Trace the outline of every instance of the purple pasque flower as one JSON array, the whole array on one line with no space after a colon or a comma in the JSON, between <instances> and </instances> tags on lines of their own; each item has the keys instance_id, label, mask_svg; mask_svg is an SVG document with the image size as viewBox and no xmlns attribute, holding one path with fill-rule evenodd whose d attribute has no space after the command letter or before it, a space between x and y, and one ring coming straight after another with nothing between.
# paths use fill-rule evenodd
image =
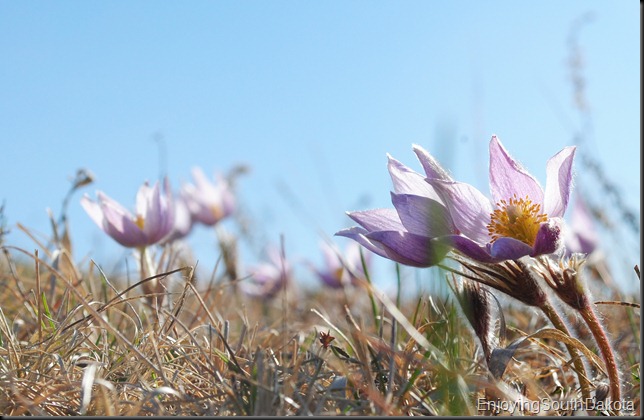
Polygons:
<instances>
[{"instance_id":1,"label":"purple pasque flower","mask_svg":"<svg viewBox=\"0 0 644 420\"><path fill-rule=\"evenodd\" d=\"M182 193L180 193L174 197L174 224L171 233L165 238L164 242L172 242L186 237L192 231L193 223L192 217Z\"/></svg>"},{"instance_id":2,"label":"purple pasque flower","mask_svg":"<svg viewBox=\"0 0 644 420\"><path fill-rule=\"evenodd\" d=\"M187 183L182 186L182 195L194 220L210 226L214 225L222 219L230 215L235 210L235 198L228 182L224 177L217 175L217 182L213 183L207 178L201 168L195 167L192 171L192 176L195 182L194 184Z\"/></svg>"},{"instance_id":3,"label":"purple pasque flower","mask_svg":"<svg viewBox=\"0 0 644 420\"><path fill-rule=\"evenodd\" d=\"M388 155L388 167L394 190L391 194L394 210L390 208L348 212L349 217L360 225L339 231L336 235L349 237L374 253L402 264L419 267L427 267L437 264L450 249L436 238L456 232L448 210L442 198L425 179L430 178L452 180L448 174L432 156L419 146L414 145L413 149L425 171L425 177Z\"/></svg>"},{"instance_id":4,"label":"purple pasque flower","mask_svg":"<svg viewBox=\"0 0 644 420\"><path fill-rule=\"evenodd\" d=\"M488 263L552 253L560 248L562 240L562 218L568 203L572 181L572 164L575 148L567 147L548 160L546 190L508 154L496 136L492 136L490 144L490 178L491 200L471 185L454 181L433 157L418 145L413 148L426 174L425 178L389 156L389 170L395 190L391 195L394 209L380 209L347 213L360 226L342 230L336 234L352 238L375 253L403 264L420 267L436 265L451 248L477 261Z\"/></svg>"},{"instance_id":5,"label":"purple pasque flower","mask_svg":"<svg viewBox=\"0 0 644 420\"><path fill-rule=\"evenodd\" d=\"M322 242L320 246L323 254L324 262L324 266L321 268L312 267L313 271L317 274L318 278L327 286L333 288L341 288L355 283L356 279L365 279L366 275L363 268L362 259L360 253L360 245L356 242L349 242L342 254L337 249L326 242ZM369 265L371 253L364 254L365 264Z\"/></svg>"},{"instance_id":6,"label":"purple pasque flower","mask_svg":"<svg viewBox=\"0 0 644 420\"><path fill-rule=\"evenodd\" d=\"M250 277L240 284L240 289L247 295L256 298L270 299L277 295L289 282L291 269L289 264L275 247L267 249L268 261L257 264L249 269Z\"/></svg>"},{"instance_id":7,"label":"purple pasque flower","mask_svg":"<svg viewBox=\"0 0 644 420\"><path fill-rule=\"evenodd\" d=\"M86 193L81 199L81 204L93 221L105 232L120 244L126 247L145 247L162 241L171 231L174 225L174 212L173 201L167 177L164 181L164 190L162 194L158 180L151 188L147 181L141 186L136 196L136 212L133 214L117 202L109 197L101 191L97 191L97 200L93 201Z\"/></svg>"},{"instance_id":8,"label":"purple pasque flower","mask_svg":"<svg viewBox=\"0 0 644 420\"><path fill-rule=\"evenodd\" d=\"M507 260L515 260L525 256L534 256L554 253L561 249L563 241L563 216L567 207L572 186L572 166L576 147L566 147L549 159L546 165L546 186L544 190L535 178L510 156L497 137L493 136L490 142L490 182L491 200L469 184L428 176L427 181L441 196L448 210L456 232L440 238L442 242L451 246L463 254L481 262L492 263Z\"/></svg>"},{"instance_id":9,"label":"purple pasque flower","mask_svg":"<svg viewBox=\"0 0 644 420\"><path fill-rule=\"evenodd\" d=\"M576 195L576 198L570 214L570 222L566 231L565 238L566 254L579 253L588 255L597 249L599 242L599 236L596 225L584 200L580 195Z\"/></svg>"}]
</instances>

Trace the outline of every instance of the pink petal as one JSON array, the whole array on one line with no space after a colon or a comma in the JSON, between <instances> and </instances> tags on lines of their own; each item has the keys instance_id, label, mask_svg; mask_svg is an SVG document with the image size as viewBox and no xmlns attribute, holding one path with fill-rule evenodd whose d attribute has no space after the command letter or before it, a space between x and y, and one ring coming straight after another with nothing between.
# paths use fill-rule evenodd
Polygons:
<instances>
[{"instance_id":1,"label":"pink petal","mask_svg":"<svg viewBox=\"0 0 644 420\"><path fill-rule=\"evenodd\" d=\"M493 210L492 205L487 197L474 187L468 184L454 181L428 180L443 197L443 201L447 207L452 218L455 228L462 234L479 243L488 243L490 238L487 227L490 221L490 216Z\"/></svg>"},{"instance_id":2,"label":"pink petal","mask_svg":"<svg viewBox=\"0 0 644 420\"><path fill-rule=\"evenodd\" d=\"M525 198L526 196L534 203L543 204L543 190L535 178L531 175L516 161L510 156L496 136L493 136L490 145L490 166L489 170L490 182L490 188L493 198L495 204L502 200L507 200L511 198L515 195L519 198Z\"/></svg>"},{"instance_id":3,"label":"pink petal","mask_svg":"<svg viewBox=\"0 0 644 420\"><path fill-rule=\"evenodd\" d=\"M546 186L544 204L544 211L550 217L563 217L569 201L570 193L572 186L572 167L576 148L572 146L565 148L548 160L546 170Z\"/></svg>"},{"instance_id":4,"label":"pink petal","mask_svg":"<svg viewBox=\"0 0 644 420\"><path fill-rule=\"evenodd\" d=\"M393 231L377 231L366 235L368 239L381 244L388 258L405 265L420 267L428 267L438 264L445 256L450 249L432 238L407 232Z\"/></svg>"},{"instance_id":5,"label":"pink petal","mask_svg":"<svg viewBox=\"0 0 644 420\"><path fill-rule=\"evenodd\" d=\"M366 236L369 232L365 229L361 227L353 227L344 229L334 234L337 236L341 236L349 238L355 241L366 248L370 251L385 258L389 258L382 244L373 241L367 238Z\"/></svg>"},{"instance_id":6,"label":"pink petal","mask_svg":"<svg viewBox=\"0 0 644 420\"><path fill-rule=\"evenodd\" d=\"M428 153L425 149L418 145L414 144L413 143L412 148L421 164L428 178L441 179L441 180L450 181L453 179L451 177L435 158Z\"/></svg>"},{"instance_id":7,"label":"pink petal","mask_svg":"<svg viewBox=\"0 0 644 420\"><path fill-rule=\"evenodd\" d=\"M405 230L404 226L403 226L395 209L385 208L387 209L375 209L363 211L347 212L348 216L363 227L368 231L387 230Z\"/></svg>"},{"instance_id":8,"label":"pink petal","mask_svg":"<svg viewBox=\"0 0 644 420\"><path fill-rule=\"evenodd\" d=\"M554 253L560 249L563 243L563 237L562 230L563 220L560 218L551 218L545 223L541 224L535 240L534 249L530 255L534 256Z\"/></svg>"},{"instance_id":9,"label":"pink petal","mask_svg":"<svg viewBox=\"0 0 644 420\"><path fill-rule=\"evenodd\" d=\"M437 201L441 201L440 197L422 175L414 171L389 155L387 155L388 159L388 168L393 184L394 192L398 194L412 194L431 198Z\"/></svg>"},{"instance_id":10,"label":"pink petal","mask_svg":"<svg viewBox=\"0 0 644 420\"><path fill-rule=\"evenodd\" d=\"M407 231L429 237L435 237L453 233L455 230L453 222L447 209L443 204L429 198L408 194L399 194L391 193L392 201L402 223L405 227Z\"/></svg>"},{"instance_id":11,"label":"pink petal","mask_svg":"<svg viewBox=\"0 0 644 420\"><path fill-rule=\"evenodd\" d=\"M128 247L137 247L149 245L147 238L141 229L133 222L132 215L128 212L123 212L123 208L119 204L104 196L101 205L105 220L104 223L104 230L114 239L122 245Z\"/></svg>"},{"instance_id":12,"label":"pink petal","mask_svg":"<svg viewBox=\"0 0 644 420\"><path fill-rule=\"evenodd\" d=\"M81 205L85 210L93 221L98 225L98 227L104 230L104 219L103 212L99 204L89 198L89 197L86 193L80 200Z\"/></svg>"},{"instance_id":13,"label":"pink petal","mask_svg":"<svg viewBox=\"0 0 644 420\"><path fill-rule=\"evenodd\" d=\"M499 261L508 260L516 260L527 255L529 255L533 252L533 248L522 241L509 237L501 237L491 244L490 251L491 256Z\"/></svg>"}]
</instances>

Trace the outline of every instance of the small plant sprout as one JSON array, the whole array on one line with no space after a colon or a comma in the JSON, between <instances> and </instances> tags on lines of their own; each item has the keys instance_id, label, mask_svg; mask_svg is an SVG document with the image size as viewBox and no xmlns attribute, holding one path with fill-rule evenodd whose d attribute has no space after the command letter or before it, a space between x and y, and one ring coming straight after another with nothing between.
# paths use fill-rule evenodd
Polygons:
<instances>
[{"instance_id":1,"label":"small plant sprout","mask_svg":"<svg viewBox=\"0 0 644 420\"><path fill-rule=\"evenodd\" d=\"M325 333L322 331L320 331L320 335L319 340L322 345L324 349L328 349L328 348L333 340L335 340L335 336L334 338L330 333L329 329L327 333Z\"/></svg>"}]
</instances>

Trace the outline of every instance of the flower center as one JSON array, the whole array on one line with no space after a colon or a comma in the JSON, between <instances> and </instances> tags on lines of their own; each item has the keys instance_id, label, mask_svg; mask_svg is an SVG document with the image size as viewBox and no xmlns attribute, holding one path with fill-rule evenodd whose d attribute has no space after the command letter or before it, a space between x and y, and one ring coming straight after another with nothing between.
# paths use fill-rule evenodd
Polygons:
<instances>
[{"instance_id":1,"label":"flower center","mask_svg":"<svg viewBox=\"0 0 644 420\"><path fill-rule=\"evenodd\" d=\"M516 194L508 200L502 200L496 204L497 209L492 212L490 223L486 226L491 237L491 243L502 237L512 237L533 247L540 224L547 221L547 215L541 212L541 205L532 203L528 196L524 198L517 198Z\"/></svg>"},{"instance_id":2,"label":"flower center","mask_svg":"<svg viewBox=\"0 0 644 420\"><path fill-rule=\"evenodd\" d=\"M135 222L135 223L142 231L144 228L145 220L143 216L139 214L138 213Z\"/></svg>"},{"instance_id":3,"label":"flower center","mask_svg":"<svg viewBox=\"0 0 644 420\"><path fill-rule=\"evenodd\" d=\"M220 207L216 205L212 205L210 208L211 212L215 219L217 221L221 220L224 216L224 212L223 211Z\"/></svg>"}]
</instances>

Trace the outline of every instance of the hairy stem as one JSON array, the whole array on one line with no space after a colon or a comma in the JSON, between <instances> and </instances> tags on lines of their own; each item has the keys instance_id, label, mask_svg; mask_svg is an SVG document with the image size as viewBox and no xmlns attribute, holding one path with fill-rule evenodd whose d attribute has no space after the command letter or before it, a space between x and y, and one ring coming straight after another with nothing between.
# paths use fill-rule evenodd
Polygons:
<instances>
[{"instance_id":1,"label":"hairy stem","mask_svg":"<svg viewBox=\"0 0 644 420\"><path fill-rule=\"evenodd\" d=\"M568 351L573 359L573 365L577 374L582 394L583 401L589 399L592 385L588 378L586 369L578 349L571 345L565 344ZM555 328L571 337L572 337L567 327L562 319L548 300L540 307L546 316L551 322Z\"/></svg>"},{"instance_id":2,"label":"hairy stem","mask_svg":"<svg viewBox=\"0 0 644 420\"><path fill-rule=\"evenodd\" d=\"M618 407L621 400L621 387L619 373L613 350L609 340L592 306L588 305L578 311L588 326L603 356L610 384L611 397L614 405ZM618 410L614 411L618 414Z\"/></svg>"}]
</instances>

